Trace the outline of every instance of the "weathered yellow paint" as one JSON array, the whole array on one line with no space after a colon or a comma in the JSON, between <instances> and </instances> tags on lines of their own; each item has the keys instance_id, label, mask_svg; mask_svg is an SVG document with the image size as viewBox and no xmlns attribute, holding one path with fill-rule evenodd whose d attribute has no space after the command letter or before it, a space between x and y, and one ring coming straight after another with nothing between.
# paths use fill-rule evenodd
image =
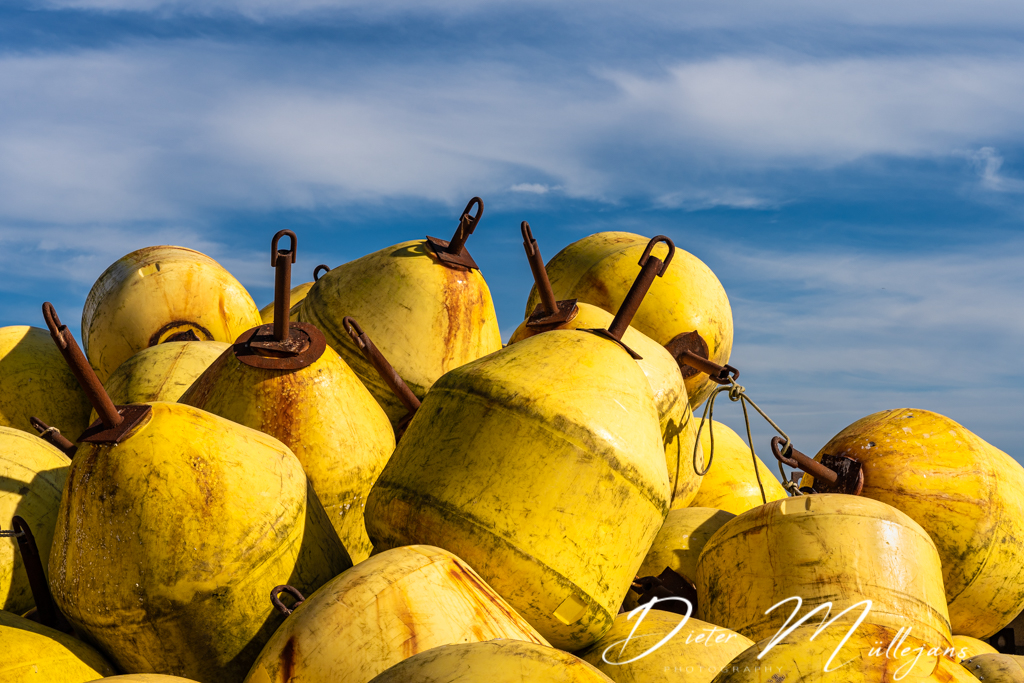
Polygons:
<instances>
[{"instance_id":1,"label":"weathered yellow paint","mask_svg":"<svg viewBox=\"0 0 1024 683\"><path fill-rule=\"evenodd\" d=\"M187 679L175 676L170 676L159 674L128 674L103 678L90 683L110 682L119 683L196 683L190 679Z\"/></svg>"},{"instance_id":2,"label":"weathered yellow paint","mask_svg":"<svg viewBox=\"0 0 1024 683\"><path fill-rule=\"evenodd\" d=\"M696 257L677 247L671 265L662 277L656 278L632 322L635 328L663 346L680 334L697 331L709 346L709 359L721 365L728 362L733 342L733 325L731 308L723 287L712 271ZM572 243L553 257L545 267L557 299L576 298L611 312L617 311L635 279L639 260L650 238L626 232L604 232L594 234ZM692 408L699 406L716 386L702 373L685 379L686 392ZM527 304L526 316L530 316L540 299L534 286ZM664 259L666 246L655 247L654 255Z\"/></svg>"},{"instance_id":3,"label":"weathered yellow paint","mask_svg":"<svg viewBox=\"0 0 1024 683\"><path fill-rule=\"evenodd\" d=\"M688 506L700 487L700 479L693 467L693 454L699 423L695 420L686 395L681 373L675 359L660 345L630 326L623 335L622 342L643 357L637 363L648 379L655 397L666 454L666 463L672 495L672 508ZM614 316L603 309L586 303L578 303L578 312L575 318L555 329L608 329ZM513 333L509 340L511 344L538 334L536 328L527 327L524 321ZM698 453L698 465L702 466L701 457Z\"/></svg>"},{"instance_id":4,"label":"weathered yellow paint","mask_svg":"<svg viewBox=\"0 0 1024 683\"><path fill-rule=\"evenodd\" d=\"M289 319L295 322L298 318L298 310L309 291L313 287L314 282L307 282L291 288L290 293L290 300ZM272 301L262 308L259 313L263 324L274 323L275 302Z\"/></svg>"},{"instance_id":5,"label":"weathered yellow paint","mask_svg":"<svg viewBox=\"0 0 1024 683\"><path fill-rule=\"evenodd\" d=\"M701 444L704 454L704 463L711 462L711 467L702 479L701 484L690 505L696 507L708 507L722 509L737 515L764 504L758 483L758 473L768 502L785 499L787 495L785 490L767 465L757 455L757 474L754 469L749 446L746 440L726 425L713 420L714 446L714 455L711 459L711 440L709 436L709 426L705 424L701 437Z\"/></svg>"},{"instance_id":6,"label":"weathered yellow paint","mask_svg":"<svg viewBox=\"0 0 1024 683\"><path fill-rule=\"evenodd\" d=\"M20 516L26 521L33 534L44 568L49 555L63 489L70 461L62 452L41 439L16 429L0 426L0 528L10 529L13 516ZM0 609L20 614L33 607L34 603L16 539L0 539Z\"/></svg>"},{"instance_id":7,"label":"weathered yellow paint","mask_svg":"<svg viewBox=\"0 0 1024 683\"><path fill-rule=\"evenodd\" d=\"M500 333L490 292L480 272L449 268L441 264L423 239L392 246L337 267L323 275L313 286L300 308L298 320L316 325L325 335L330 346L336 350L360 378L383 408L394 426L406 414L406 410L379 377L343 328L344 316L353 317L414 393L421 398L436 380L446 372L502 348Z\"/></svg>"},{"instance_id":8,"label":"weathered yellow paint","mask_svg":"<svg viewBox=\"0 0 1024 683\"><path fill-rule=\"evenodd\" d=\"M157 401L176 402L191 384L231 345L223 342L207 341L167 342L141 350L119 366L115 372L104 382L104 387L114 404L119 405ZM97 419L97 414L92 410L90 424Z\"/></svg>"},{"instance_id":9,"label":"weathered yellow paint","mask_svg":"<svg viewBox=\"0 0 1024 683\"><path fill-rule=\"evenodd\" d=\"M611 683L610 679L586 662L568 653L538 644L511 640L493 640L488 642L451 645L434 648L405 660L372 679L371 683L479 683L483 681L491 683Z\"/></svg>"},{"instance_id":10,"label":"weathered yellow paint","mask_svg":"<svg viewBox=\"0 0 1024 683\"><path fill-rule=\"evenodd\" d=\"M232 351L222 354L195 382L180 401L273 436L289 447L301 463L331 522L354 562L359 562L368 557L372 547L366 534L363 518L366 496L394 450L395 436L387 416L346 363L328 346L323 355L307 367L292 371L255 368L240 362Z\"/></svg>"},{"instance_id":11,"label":"weathered yellow paint","mask_svg":"<svg viewBox=\"0 0 1024 683\"><path fill-rule=\"evenodd\" d=\"M294 610L270 640L246 679L247 683L301 681L305 683L365 683L393 665L420 652L443 645L485 641L500 638L549 644L464 562L444 550L428 546L406 546L380 553L330 581Z\"/></svg>"},{"instance_id":12,"label":"weathered yellow paint","mask_svg":"<svg viewBox=\"0 0 1024 683\"><path fill-rule=\"evenodd\" d=\"M974 656L962 662L962 666L976 679L986 681L990 683L1021 683L1024 679L1024 656L986 653Z\"/></svg>"},{"instance_id":13,"label":"weathered yellow paint","mask_svg":"<svg viewBox=\"0 0 1024 683\"><path fill-rule=\"evenodd\" d=\"M878 501L840 494L816 494L775 501L749 511L726 523L707 543L697 562L698 618L738 631L754 640L762 640L779 630L797 606L791 602L765 614L775 603L794 597L803 599L799 616L829 601L834 615L863 600L872 600L868 623L910 627L928 642L949 646L951 637L940 562L934 543L917 523L898 510ZM859 617L863 608L856 608L842 618L849 623Z\"/></svg>"},{"instance_id":14,"label":"weathered yellow paint","mask_svg":"<svg viewBox=\"0 0 1024 683\"><path fill-rule=\"evenodd\" d=\"M711 624L654 608L646 612L637 627L641 614L622 613L617 616L611 629L598 642L576 655L595 667L617 683L653 683L664 681L675 683L708 683L717 671L754 644L751 640L739 634ZM658 643L671 635L670 639L659 647Z\"/></svg>"},{"instance_id":15,"label":"weathered yellow paint","mask_svg":"<svg viewBox=\"0 0 1024 683\"><path fill-rule=\"evenodd\" d=\"M836 622L816 635L818 624L800 626L769 649L772 638L761 640L727 664L714 677L712 683L869 683L972 683L972 678L953 658L953 646L922 640L914 630L908 635L897 627L867 623L863 623L846 639L852 625Z\"/></svg>"},{"instance_id":16,"label":"weathered yellow paint","mask_svg":"<svg viewBox=\"0 0 1024 683\"><path fill-rule=\"evenodd\" d=\"M700 554L710 537L727 522L735 517L731 512L709 508L689 507L670 511L653 544L637 573L639 577L658 576L668 567L696 586L697 562ZM638 606L638 595L631 590L624 601L625 609L630 610Z\"/></svg>"},{"instance_id":17,"label":"weathered yellow paint","mask_svg":"<svg viewBox=\"0 0 1024 683\"><path fill-rule=\"evenodd\" d=\"M998 654L998 651L987 642L968 636L958 635L954 635L952 641L957 650L957 658L960 660L965 660L980 654Z\"/></svg>"},{"instance_id":18,"label":"weathered yellow paint","mask_svg":"<svg viewBox=\"0 0 1024 683\"><path fill-rule=\"evenodd\" d=\"M73 441L86 429L90 409L88 401L74 376L55 345L48 331L39 328L26 326L0 327L0 426L18 429L36 435L28 418L35 417L56 428Z\"/></svg>"},{"instance_id":19,"label":"weathered yellow paint","mask_svg":"<svg viewBox=\"0 0 1024 683\"><path fill-rule=\"evenodd\" d=\"M244 331L260 324L259 311L249 294L235 278L212 258L190 249L172 246L156 246L138 250L123 257L109 267L94 284L85 302L81 326L84 351L101 381L105 381L119 365L141 350L169 340L173 335L192 331L199 340L233 343Z\"/></svg>"},{"instance_id":20,"label":"weathered yellow paint","mask_svg":"<svg viewBox=\"0 0 1024 683\"><path fill-rule=\"evenodd\" d=\"M366 531L379 549L421 542L445 548L469 564L552 644L563 649L579 649L597 640L610 626L624 596L667 513L669 490L658 418L650 385L635 361L617 344L587 332L556 330L527 339L443 375L427 395L367 500Z\"/></svg>"},{"instance_id":21,"label":"weathered yellow paint","mask_svg":"<svg viewBox=\"0 0 1024 683\"><path fill-rule=\"evenodd\" d=\"M150 418L117 446L81 444L72 464L60 510L49 563L50 584L55 600L75 629L103 648L123 672L179 675L207 683L241 679L282 619L266 597L275 585L290 583L310 593L351 564L293 453L272 437L189 406L154 401Z\"/></svg>"},{"instance_id":22,"label":"weathered yellow paint","mask_svg":"<svg viewBox=\"0 0 1024 683\"><path fill-rule=\"evenodd\" d=\"M953 631L978 638L988 638L1011 622L1024 608L1024 468L1012 458L947 417L925 410L899 409L876 413L857 421L838 434L817 454L845 455L861 462L864 473L863 497L879 500L900 510L916 521L934 540L942 560L944 584ZM810 485L814 479L805 475L803 484Z\"/></svg>"},{"instance_id":23,"label":"weathered yellow paint","mask_svg":"<svg viewBox=\"0 0 1024 683\"><path fill-rule=\"evenodd\" d=\"M84 683L117 673L112 667L97 651L75 638L6 611L0 611L0 646L3 650L3 655L0 659L0 680L4 683Z\"/></svg>"}]
</instances>

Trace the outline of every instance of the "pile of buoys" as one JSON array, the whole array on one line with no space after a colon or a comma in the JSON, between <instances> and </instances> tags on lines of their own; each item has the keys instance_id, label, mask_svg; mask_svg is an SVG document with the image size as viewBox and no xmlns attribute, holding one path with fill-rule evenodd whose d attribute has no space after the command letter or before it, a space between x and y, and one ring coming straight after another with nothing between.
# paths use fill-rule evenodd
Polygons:
<instances>
[{"instance_id":1,"label":"pile of buoys","mask_svg":"<svg viewBox=\"0 0 1024 683\"><path fill-rule=\"evenodd\" d=\"M126 255L101 274L84 303L82 349L49 303L42 305L45 328L0 327L0 683L78 683L480 683L724 683L1024 680L1024 466L950 419L924 410L892 410L868 416L844 429L813 458L803 455L740 386L731 359L734 321L724 287L706 265L666 237L600 232L568 245L545 265L529 224L519 225L534 282L524 319L503 347L488 286L465 244L484 216L482 200L467 204L452 239L413 239L313 274L313 281L291 286L298 237L285 229L270 241L276 296L261 312L240 283L212 258L183 247L155 246ZM765 416L780 435L770 443L781 481L744 436L714 419L714 399L722 393ZM800 484L786 477L783 464L806 472Z\"/></svg>"}]
</instances>

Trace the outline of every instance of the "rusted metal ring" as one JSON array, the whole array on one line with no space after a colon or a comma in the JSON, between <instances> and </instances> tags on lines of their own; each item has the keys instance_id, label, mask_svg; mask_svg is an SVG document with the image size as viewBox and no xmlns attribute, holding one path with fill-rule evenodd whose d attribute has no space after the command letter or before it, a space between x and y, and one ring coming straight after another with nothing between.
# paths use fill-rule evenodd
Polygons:
<instances>
[{"instance_id":1,"label":"rusted metal ring","mask_svg":"<svg viewBox=\"0 0 1024 683\"><path fill-rule=\"evenodd\" d=\"M466 228L468 233L472 234L480 220L484 209L483 200L479 197L473 197L467 204L460 218L460 221L465 221ZM471 215L470 212L475 203L478 208L476 215Z\"/></svg>"},{"instance_id":2,"label":"rusted metal ring","mask_svg":"<svg viewBox=\"0 0 1024 683\"><path fill-rule=\"evenodd\" d=\"M776 436L771 439L771 450L776 459L790 467L799 469L799 464L794 458L790 457L792 450L792 444L786 441L781 436Z\"/></svg>"},{"instance_id":3,"label":"rusted metal ring","mask_svg":"<svg viewBox=\"0 0 1024 683\"><path fill-rule=\"evenodd\" d=\"M291 263L295 263L296 259L297 243L297 236L292 230L284 229L277 232L272 239L272 249L271 266L276 268L278 256L290 256ZM278 245L280 238L288 235L291 239L291 250L279 250Z\"/></svg>"},{"instance_id":4,"label":"rusted metal ring","mask_svg":"<svg viewBox=\"0 0 1024 683\"><path fill-rule=\"evenodd\" d=\"M709 375L709 379L714 382L721 385L728 385L734 383L738 378L741 371L730 365L727 364L722 366L722 370L716 375Z\"/></svg>"},{"instance_id":5,"label":"rusted metal ring","mask_svg":"<svg viewBox=\"0 0 1024 683\"><path fill-rule=\"evenodd\" d=\"M343 325L346 331L360 349L364 349L366 344L363 338L365 334L361 327L352 317L347 316L343 318Z\"/></svg>"},{"instance_id":6,"label":"rusted metal ring","mask_svg":"<svg viewBox=\"0 0 1024 683\"><path fill-rule=\"evenodd\" d=\"M521 231L524 241L524 245L529 256L533 256L536 251L536 246L535 248L536 241L533 236L529 223L525 220L521 222Z\"/></svg>"},{"instance_id":7,"label":"rusted metal ring","mask_svg":"<svg viewBox=\"0 0 1024 683\"><path fill-rule=\"evenodd\" d=\"M42 309L43 316L52 338L62 351L67 348L67 343L63 333L67 328L61 322L51 302L43 302Z\"/></svg>"},{"instance_id":8,"label":"rusted metal ring","mask_svg":"<svg viewBox=\"0 0 1024 683\"><path fill-rule=\"evenodd\" d=\"M663 264L657 275L662 276L666 271L675 253L675 246L673 241L665 235L658 235L651 239L648 244L639 261L641 267L645 265L652 252L653 248L657 243L662 242L668 246L669 250L667 257L663 260Z\"/></svg>"},{"instance_id":9,"label":"rusted metal ring","mask_svg":"<svg viewBox=\"0 0 1024 683\"><path fill-rule=\"evenodd\" d=\"M313 276L314 282L318 281L320 277L320 271L323 269L324 273L328 272L332 269L325 264L321 264L315 267L313 272Z\"/></svg>"},{"instance_id":10,"label":"rusted metal ring","mask_svg":"<svg viewBox=\"0 0 1024 683\"><path fill-rule=\"evenodd\" d=\"M290 585L278 585L271 592L271 601L273 606L280 612L285 615L290 615L300 605L305 601L305 598L298 589ZM293 596L297 600L291 608L286 607L279 598L280 593L287 593Z\"/></svg>"}]
</instances>

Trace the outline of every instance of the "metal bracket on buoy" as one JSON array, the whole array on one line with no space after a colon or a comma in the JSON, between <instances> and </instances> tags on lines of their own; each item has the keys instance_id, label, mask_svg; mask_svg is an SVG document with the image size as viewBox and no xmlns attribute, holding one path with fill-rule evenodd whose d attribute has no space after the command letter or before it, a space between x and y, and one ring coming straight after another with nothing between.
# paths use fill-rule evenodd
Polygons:
<instances>
[{"instance_id":1,"label":"metal bracket on buoy","mask_svg":"<svg viewBox=\"0 0 1024 683\"><path fill-rule=\"evenodd\" d=\"M152 410L147 404L115 406L79 347L73 336L66 326L62 324L51 302L45 302L42 307L43 316L52 337L97 414L100 418L87 428L78 439L79 442L103 444L116 444L128 436L133 429L144 422Z\"/></svg>"},{"instance_id":2,"label":"metal bracket on buoy","mask_svg":"<svg viewBox=\"0 0 1024 683\"><path fill-rule=\"evenodd\" d=\"M291 264L296 260L297 238L292 230L280 230L272 239L271 264L275 269L275 321L246 331L237 339L233 347L236 358L241 362L252 367L277 370L294 370L306 367L321 357L326 349L326 337L312 324L290 321ZM278 244L283 235L291 238L291 250L279 249Z\"/></svg>"},{"instance_id":3,"label":"metal bracket on buoy","mask_svg":"<svg viewBox=\"0 0 1024 683\"><path fill-rule=\"evenodd\" d=\"M421 402L360 326L353 318L346 316L343 320L343 326L367 360L375 369L381 378L407 410L407 414L399 420L396 430L396 442L400 439L406 428L420 406Z\"/></svg>"},{"instance_id":4,"label":"metal bracket on buoy","mask_svg":"<svg viewBox=\"0 0 1024 683\"><path fill-rule=\"evenodd\" d=\"M730 365L720 365L707 359L705 343L705 354L701 355L691 350L685 349L678 349L674 355L681 368L685 365L687 370L692 370L688 374L683 372L684 378L700 373L705 373L711 381L721 385L728 385L734 383L738 378L740 374L739 370ZM696 332L691 332L698 339L704 342Z\"/></svg>"},{"instance_id":5,"label":"metal bracket on buoy","mask_svg":"<svg viewBox=\"0 0 1024 683\"><path fill-rule=\"evenodd\" d=\"M643 605L657 598L657 609L683 615L697 612L697 591L691 582L667 566L659 576L637 577L629 588L640 595L637 600L638 605ZM675 600L664 600L667 598L682 598L689 602L690 606Z\"/></svg>"},{"instance_id":6,"label":"metal bracket on buoy","mask_svg":"<svg viewBox=\"0 0 1024 683\"><path fill-rule=\"evenodd\" d=\"M465 247L466 240L473 233L481 218L484 208L482 199L474 196L469 202L461 215L459 224L451 240L447 241L427 235L426 240L442 264L448 266L458 266L469 269L480 269ZM475 216L470 213L475 203L477 210Z\"/></svg>"},{"instance_id":7,"label":"metal bracket on buoy","mask_svg":"<svg viewBox=\"0 0 1024 683\"><path fill-rule=\"evenodd\" d=\"M622 337L640 306L655 278L663 276L670 264L675 252L675 245L671 239L660 234L650 240L639 261L641 270L622 303L608 329L594 329L582 330L607 338L621 346L636 360L643 360L641 356L621 341ZM664 261L652 255L653 247L660 242L664 242L670 249Z\"/></svg>"},{"instance_id":8,"label":"metal bracket on buoy","mask_svg":"<svg viewBox=\"0 0 1024 683\"><path fill-rule=\"evenodd\" d=\"M557 301L553 292L537 242L532 235L531 229L527 221L522 221L521 226L525 249L534 278L535 284L541 301L526 321L526 327L541 328L545 330L553 329L574 319L578 313L577 299Z\"/></svg>"},{"instance_id":9,"label":"metal bracket on buoy","mask_svg":"<svg viewBox=\"0 0 1024 683\"><path fill-rule=\"evenodd\" d=\"M777 436L771 439L771 449L774 456L782 463L802 471L814 477L813 489L814 493L841 493L851 495L861 495L864 483L864 476L861 463L849 457L829 454L822 454L821 462L816 461L797 450L789 443Z\"/></svg>"}]
</instances>

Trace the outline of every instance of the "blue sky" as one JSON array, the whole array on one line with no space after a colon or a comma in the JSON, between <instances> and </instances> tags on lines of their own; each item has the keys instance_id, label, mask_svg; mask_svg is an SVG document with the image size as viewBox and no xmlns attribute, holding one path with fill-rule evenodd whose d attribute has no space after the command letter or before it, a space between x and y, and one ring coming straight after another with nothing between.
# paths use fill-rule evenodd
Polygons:
<instances>
[{"instance_id":1,"label":"blue sky","mask_svg":"<svg viewBox=\"0 0 1024 683\"><path fill-rule=\"evenodd\" d=\"M52 299L65 321L77 319L90 285L108 264L134 248L163 242L209 252L237 275L261 306L271 298L272 278L265 254L269 237L284 226L300 233L298 274L428 233L447 236L469 196L483 196L486 214L469 247L489 281L505 336L520 322L531 281L517 225L528 219L548 259L569 242L601 229L667 234L717 272L733 303L740 382L810 454L848 423L880 409L910 407L944 413L1022 460L1024 378L1024 6L1009 1L828 3L810 0L709 2L491 2L483 0L292 0L54 0L4 3L0 9L0 162L1 324L40 324L39 303ZM724 421L737 427L738 406L719 404ZM758 450L766 455L767 430L757 428Z\"/></svg>"}]
</instances>

